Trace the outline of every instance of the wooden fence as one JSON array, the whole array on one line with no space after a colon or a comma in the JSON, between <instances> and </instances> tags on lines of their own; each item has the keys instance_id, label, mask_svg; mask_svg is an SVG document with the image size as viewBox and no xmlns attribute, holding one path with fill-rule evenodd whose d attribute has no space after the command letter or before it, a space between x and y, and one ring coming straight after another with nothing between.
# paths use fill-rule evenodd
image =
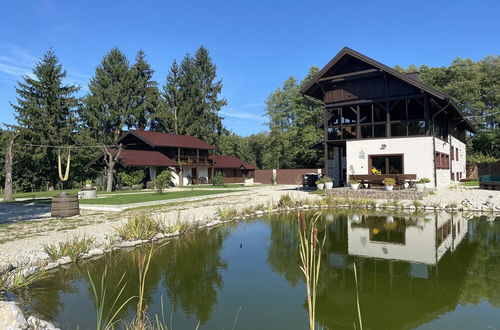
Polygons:
<instances>
[{"instance_id":1,"label":"wooden fence","mask_svg":"<svg viewBox=\"0 0 500 330\"><path fill-rule=\"evenodd\" d=\"M273 172L275 172L276 179L278 184L295 184L297 177L303 175L307 173L321 173L321 169L278 169L274 170L255 170L255 176L254 180L256 183L267 184L271 184L272 182Z\"/></svg>"},{"instance_id":2,"label":"wooden fence","mask_svg":"<svg viewBox=\"0 0 500 330\"><path fill-rule=\"evenodd\" d=\"M477 165L477 168L478 176L487 175L500 175L500 162L494 162L496 163L481 164Z\"/></svg>"}]
</instances>

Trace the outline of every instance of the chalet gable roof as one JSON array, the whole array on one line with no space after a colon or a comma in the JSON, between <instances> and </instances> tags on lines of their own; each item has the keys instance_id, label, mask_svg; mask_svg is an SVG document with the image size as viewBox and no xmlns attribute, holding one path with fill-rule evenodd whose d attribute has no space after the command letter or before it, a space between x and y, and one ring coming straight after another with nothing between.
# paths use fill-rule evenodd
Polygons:
<instances>
[{"instance_id":1,"label":"chalet gable roof","mask_svg":"<svg viewBox=\"0 0 500 330\"><path fill-rule=\"evenodd\" d=\"M377 70L388 74L404 82L433 96L444 103L447 103L452 106L463 122L462 124L471 132L475 132L475 130L467 119L463 115L458 106L451 97L422 82L420 79L416 79L413 74L404 74L354 50L348 47L345 47L333 58L306 84L301 88L300 93L322 101L321 96L322 91L321 90L320 82L328 80L328 74L337 64L342 66L342 61L349 56L362 62L368 65L365 67L360 67L356 73L363 74L369 74ZM336 77L348 76L348 74L337 74Z\"/></svg>"},{"instance_id":2,"label":"chalet gable roof","mask_svg":"<svg viewBox=\"0 0 500 330\"><path fill-rule=\"evenodd\" d=\"M307 95L314 97L315 89L319 88L318 83L321 78L324 78L325 74L329 71L347 55L357 59L381 71L383 71L405 82L410 85L422 90L442 100L452 99L447 95L437 90L422 82L383 64L348 47L344 47L333 59L314 76L315 77L301 89L301 93ZM365 71L369 71L369 69L365 70L361 70L360 72Z\"/></svg>"},{"instance_id":3,"label":"chalet gable roof","mask_svg":"<svg viewBox=\"0 0 500 330\"><path fill-rule=\"evenodd\" d=\"M129 135L135 136L135 137L154 148L155 147L175 147L195 149L210 150L215 150L215 147L205 142L198 138L193 136L172 134L160 132L156 132L140 130L130 130L123 135L118 142L119 143L123 142Z\"/></svg>"}]
</instances>

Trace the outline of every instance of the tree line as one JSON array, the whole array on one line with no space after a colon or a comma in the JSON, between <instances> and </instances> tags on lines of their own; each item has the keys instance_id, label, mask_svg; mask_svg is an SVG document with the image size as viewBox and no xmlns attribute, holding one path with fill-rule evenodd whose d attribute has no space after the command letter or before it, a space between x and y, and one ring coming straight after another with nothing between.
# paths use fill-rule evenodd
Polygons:
<instances>
[{"instance_id":1,"label":"tree line","mask_svg":"<svg viewBox=\"0 0 500 330\"><path fill-rule=\"evenodd\" d=\"M120 49L114 47L105 55L88 84L88 92L82 97L77 97L80 86L64 83L68 75L53 50L48 51L35 66L33 74L23 76L16 86L17 98L10 103L15 112L16 124L0 131L0 162L1 180L5 180L5 148L15 132L18 132L14 154L13 180L16 191L24 191L54 188L59 181L57 170L58 157L67 155L69 149L47 148L39 145L82 147L71 151L71 185L99 176L99 172L84 165L99 154L105 154L108 174L112 175L117 153L107 153L107 146L115 146L124 130L140 129L196 136L216 147L219 154L236 156L261 168L319 168L323 166L323 150L319 146L323 139L323 132L317 126L323 115L322 105L300 94L300 88L317 73L318 67L311 67L306 77L300 81L291 75L282 85L270 93L265 103L265 112L268 118L267 127L263 132L241 137L225 128L219 112L228 102L220 96L224 84L217 77L216 66L205 47L200 47L193 55L187 54L179 62L173 61L163 83L159 85L153 78L154 72L143 51L139 51L131 64ZM489 56L479 61L457 58L447 67L410 66L406 68L395 66L397 70L404 72L418 71L424 82L452 96L470 120L480 131L468 143L470 159L476 162L491 161L500 158L500 56Z\"/></svg>"}]
</instances>

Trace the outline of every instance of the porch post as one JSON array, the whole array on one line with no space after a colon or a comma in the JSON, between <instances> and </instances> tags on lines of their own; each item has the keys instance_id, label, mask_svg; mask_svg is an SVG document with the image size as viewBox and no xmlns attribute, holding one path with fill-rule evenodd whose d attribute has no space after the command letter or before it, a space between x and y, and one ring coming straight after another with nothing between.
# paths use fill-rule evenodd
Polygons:
<instances>
[{"instance_id":1,"label":"porch post","mask_svg":"<svg viewBox=\"0 0 500 330\"><path fill-rule=\"evenodd\" d=\"M180 147L178 147L178 155L177 159L178 163L180 166L180 171L178 177L179 175L179 186L183 186L183 168L181 160L180 151Z\"/></svg>"}]
</instances>

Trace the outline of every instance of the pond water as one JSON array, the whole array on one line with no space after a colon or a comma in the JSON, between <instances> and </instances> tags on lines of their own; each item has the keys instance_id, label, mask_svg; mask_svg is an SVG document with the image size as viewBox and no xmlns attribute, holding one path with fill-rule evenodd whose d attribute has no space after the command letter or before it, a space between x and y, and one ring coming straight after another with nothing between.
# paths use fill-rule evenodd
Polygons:
<instances>
[{"instance_id":1,"label":"pond water","mask_svg":"<svg viewBox=\"0 0 500 330\"><path fill-rule=\"evenodd\" d=\"M444 213L427 215L340 213L323 212L319 227L320 235L327 234L322 262L316 313L318 323L325 329L352 329L357 320L356 293L353 264L357 266L359 296L364 329L500 329L500 220L478 218L468 219L461 215ZM170 329L195 329L199 321L199 329L232 329L236 321L235 329L308 329L305 283L299 267L297 214L260 218L193 233L168 243L157 250L150 268L145 289L149 315L164 318ZM31 311L63 328L95 329L96 320L95 301L88 277L89 272L98 282L107 264L107 284L109 297L118 291L115 286L125 272L127 284L121 302L138 292L137 257L146 253L145 247L127 252L121 252L58 272L41 287L22 297ZM132 300L118 317L130 320L137 303Z\"/></svg>"}]
</instances>

